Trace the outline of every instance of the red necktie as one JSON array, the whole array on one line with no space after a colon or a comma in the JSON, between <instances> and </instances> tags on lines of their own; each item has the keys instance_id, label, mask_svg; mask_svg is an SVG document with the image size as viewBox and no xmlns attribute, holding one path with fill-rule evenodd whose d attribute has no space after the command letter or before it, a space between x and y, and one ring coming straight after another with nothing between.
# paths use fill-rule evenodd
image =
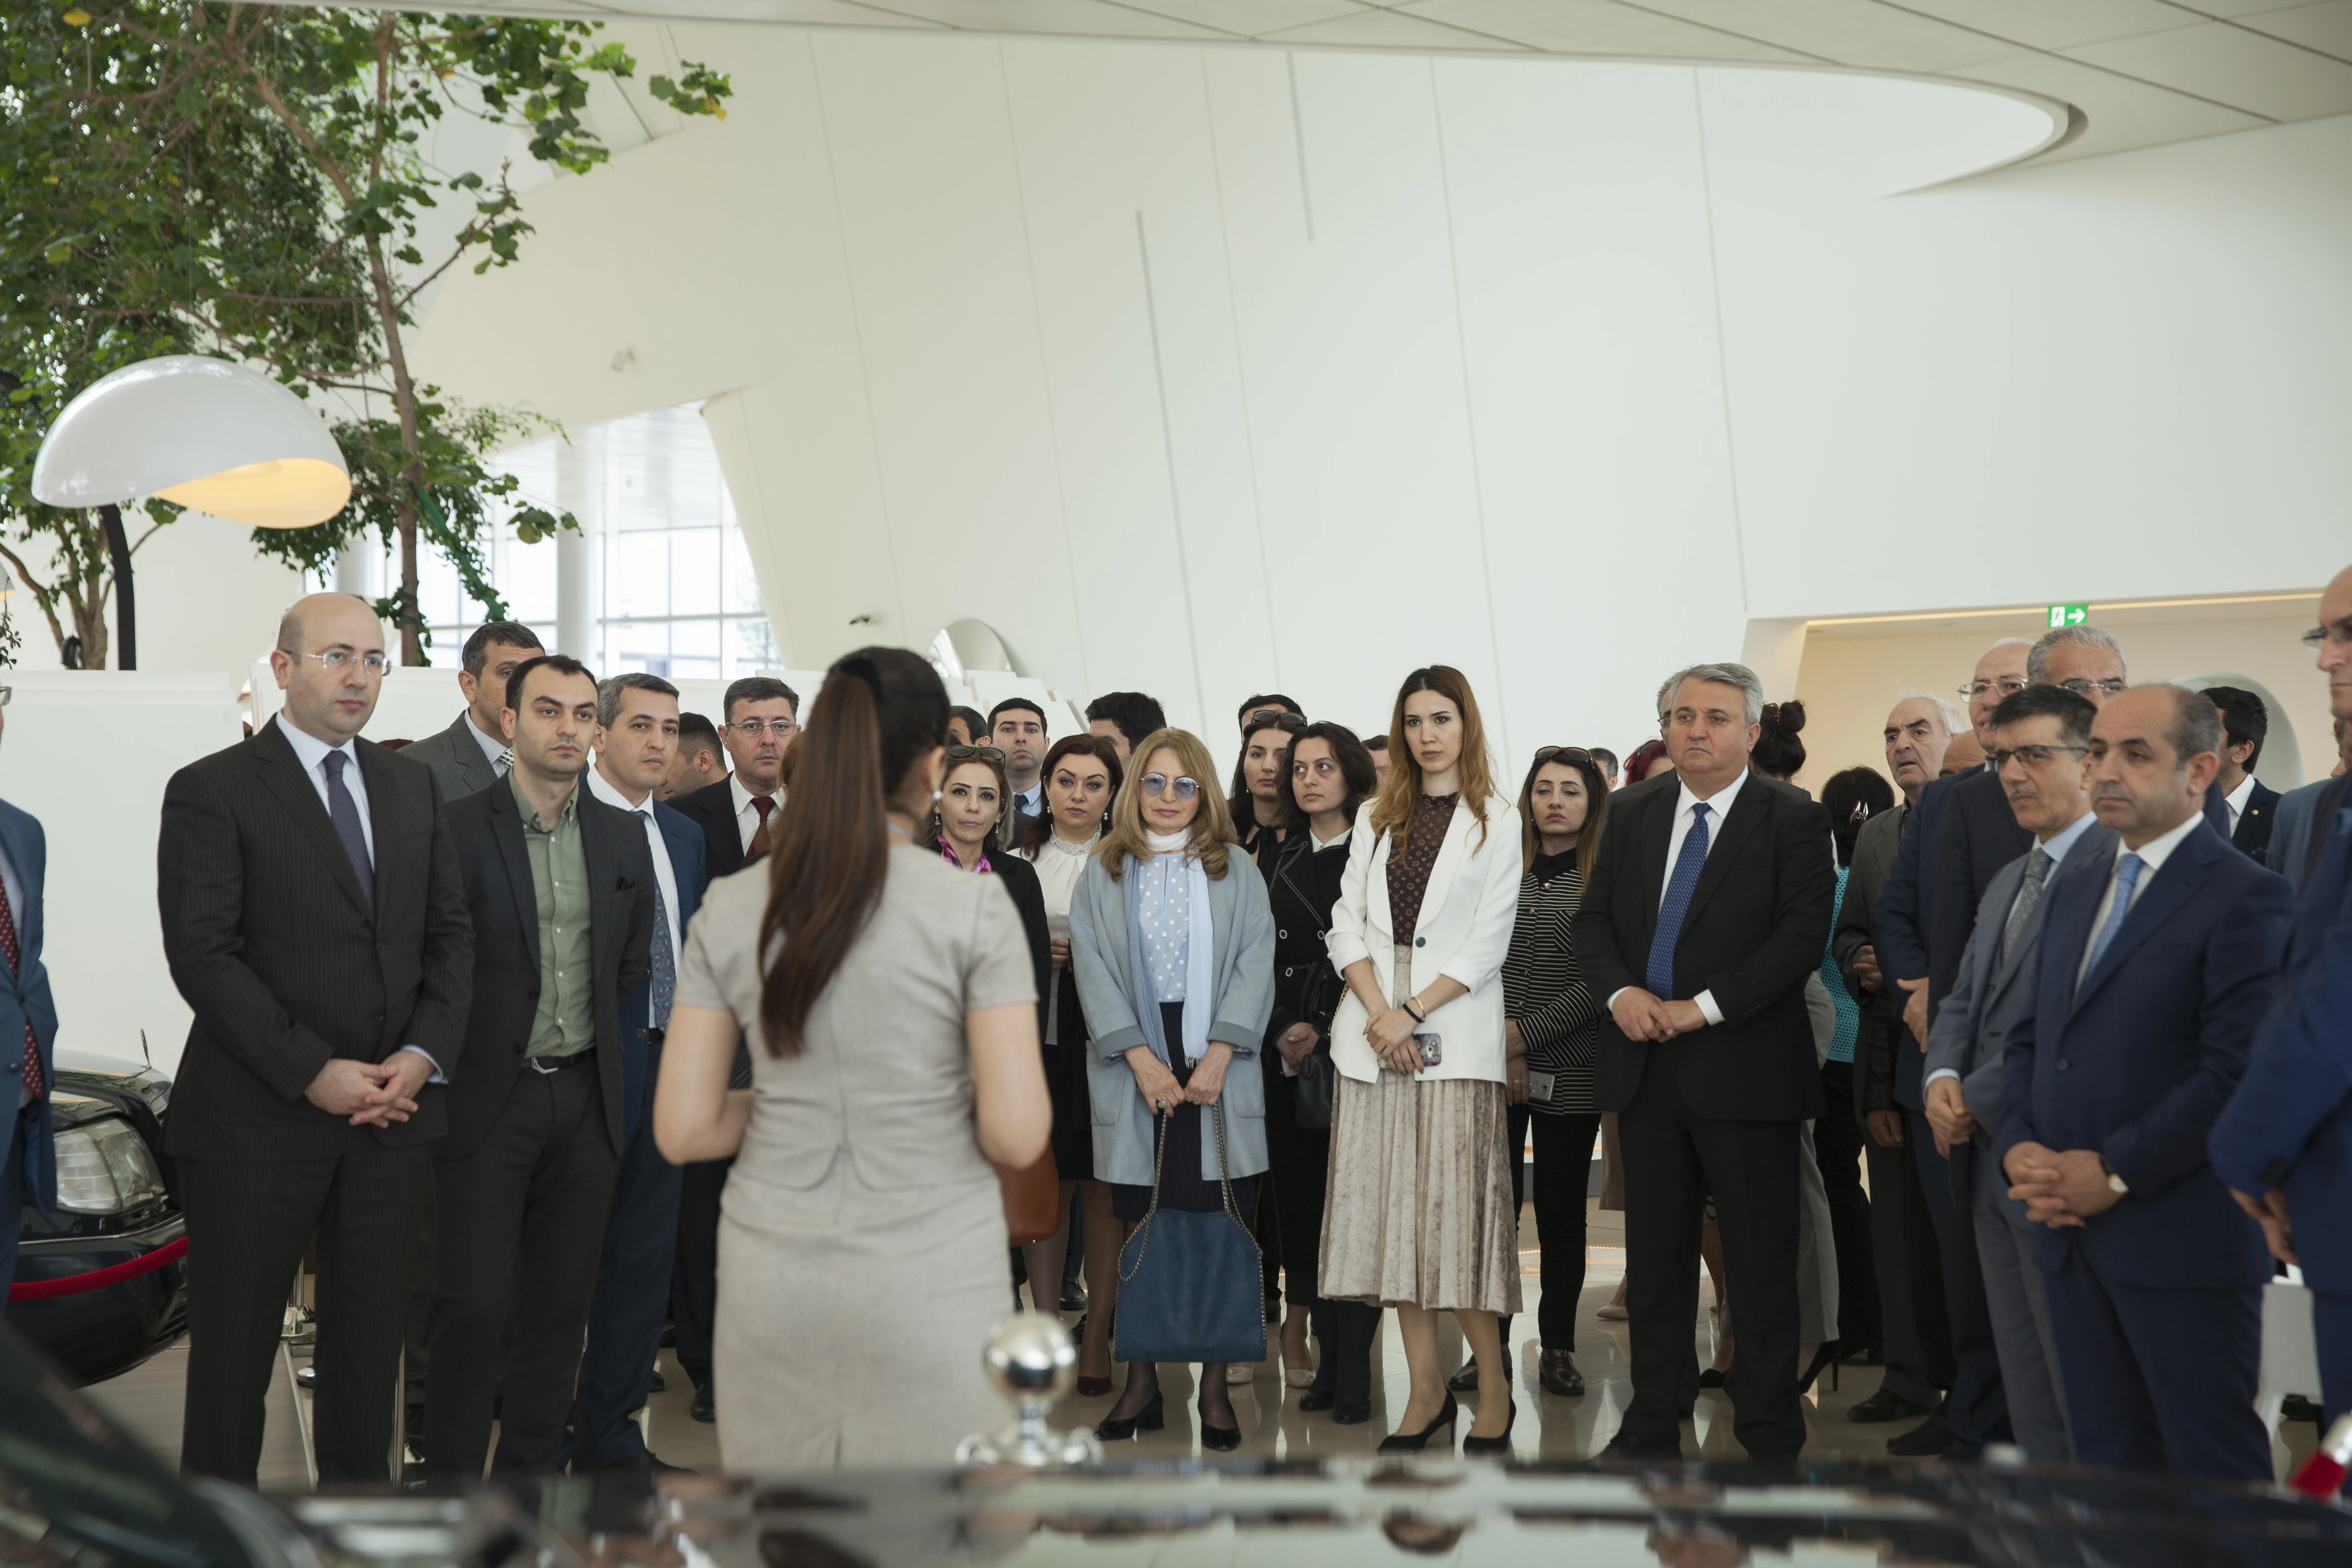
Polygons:
<instances>
[{"instance_id":1,"label":"red necktie","mask_svg":"<svg viewBox=\"0 0 2352 1568\"><path fill-rule=\"evenodd\" d=\"M770 835L770 820L775 803L773 795L754 795L749 798L759 815L759 824L746 852L749 857L762 856L772 848Z\"/></svg>"},{"instance_id":2,"label":"red necktie","mask_svg":"<svg viewBox=\"0 0 2352 1568\"><path fill-rule=\"evenodd\" d=\"M23 1084L32 1099L37 1100L45 1095L45 1082L37 1040L29 1019L26 1026L23 1075ZM20 942L13 911L5 893L5 884L0 884L0 954L4 954L13 974L19 969Z\"/></svg>"}]
</instances>

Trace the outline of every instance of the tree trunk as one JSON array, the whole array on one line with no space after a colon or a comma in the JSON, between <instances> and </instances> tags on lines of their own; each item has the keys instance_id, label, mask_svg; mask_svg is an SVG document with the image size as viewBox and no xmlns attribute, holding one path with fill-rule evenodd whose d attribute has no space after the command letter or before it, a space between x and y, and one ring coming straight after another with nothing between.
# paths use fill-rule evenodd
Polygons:
<instances>
[{"instance_id":1,"label":"tree trunk","mask_svg":"<svg viewBox=\"0 0 2352 1568\"><path fill-rule=\"evenodd\" d=\"M94 670L107 668L110 639L106 616L107 599L102 592L87 597L72 596L68 601L74 625L74 633L81 641L81 668Z\"/></svg>"}]
</instances>

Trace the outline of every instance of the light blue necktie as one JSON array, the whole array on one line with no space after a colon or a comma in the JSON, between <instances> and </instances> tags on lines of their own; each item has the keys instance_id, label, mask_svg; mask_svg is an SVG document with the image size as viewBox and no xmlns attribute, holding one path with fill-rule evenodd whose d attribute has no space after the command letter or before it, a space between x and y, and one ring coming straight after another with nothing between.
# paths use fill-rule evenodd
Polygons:
<instances>
[{"instance_id":1,"label":"light blue necktie","mask_svg":"<svg viewBox=\"0 0 2352 1568\"><path fill-rule=\"evenodd\" d=\"M1694 805L1694 824L1684 840L1663 897L1644 976L1651 994L1663 1000L1674 997L1674 960L1679 934L1702 870L1708 847L1707 804Z\"/></svg>"},{"instance_id":2,"label":"light blue necktie","mask_svg":"<svg viewBox=\"0 0 2352 1568\"><path fill-rule=\"evenodd\" d=\"M2117 862L2115 893L2107 917L2094 940L2085 974L2095 968L2124 921L2128 911L2137 881L2146 863L2137 853L2126 853Z\"/></svg>"}]
</instances>

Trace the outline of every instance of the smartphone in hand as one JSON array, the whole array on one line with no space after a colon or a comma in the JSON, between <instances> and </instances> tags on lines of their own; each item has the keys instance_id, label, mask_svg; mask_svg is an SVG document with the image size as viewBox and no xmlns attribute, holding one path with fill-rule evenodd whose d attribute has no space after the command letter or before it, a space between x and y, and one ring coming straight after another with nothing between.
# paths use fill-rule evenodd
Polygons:
<instances>
[{"instance_id":1,"label":"smartphone in hand","mask_svg":"<svg viewBox=\"0 0 2352 1568\"><path fill-rule=\"evenodd\" d=\"M1412 1037L1419 1053L1422 1065L1424 1068L1433 1068L1441 1065L1443 1058L1442 1037L1433 1033L1415 1033Z\"/></svg>"}]
</instances>

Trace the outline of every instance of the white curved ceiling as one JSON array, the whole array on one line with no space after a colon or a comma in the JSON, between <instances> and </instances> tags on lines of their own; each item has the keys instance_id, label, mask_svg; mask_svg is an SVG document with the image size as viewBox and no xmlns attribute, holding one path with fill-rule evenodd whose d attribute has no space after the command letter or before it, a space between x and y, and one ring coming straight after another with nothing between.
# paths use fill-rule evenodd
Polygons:
<instances>
[{"instance_id":1,"label":"white curved ceiling","mask_svg":"<svg viewBox=\"0 0 2352 1568\"><path fill-rule=\"evenodd\" d=\"M2079 133L2039 155L2047 162L2352 111L2352 0L526 0L491 3L481 9L518 14L772 23L814 27L903 28L1399 50L1419 53L1536 53L1581 58L1771 64L1937 77L2037 95L2077 111Z\"/></svg>"}]
</instances>

